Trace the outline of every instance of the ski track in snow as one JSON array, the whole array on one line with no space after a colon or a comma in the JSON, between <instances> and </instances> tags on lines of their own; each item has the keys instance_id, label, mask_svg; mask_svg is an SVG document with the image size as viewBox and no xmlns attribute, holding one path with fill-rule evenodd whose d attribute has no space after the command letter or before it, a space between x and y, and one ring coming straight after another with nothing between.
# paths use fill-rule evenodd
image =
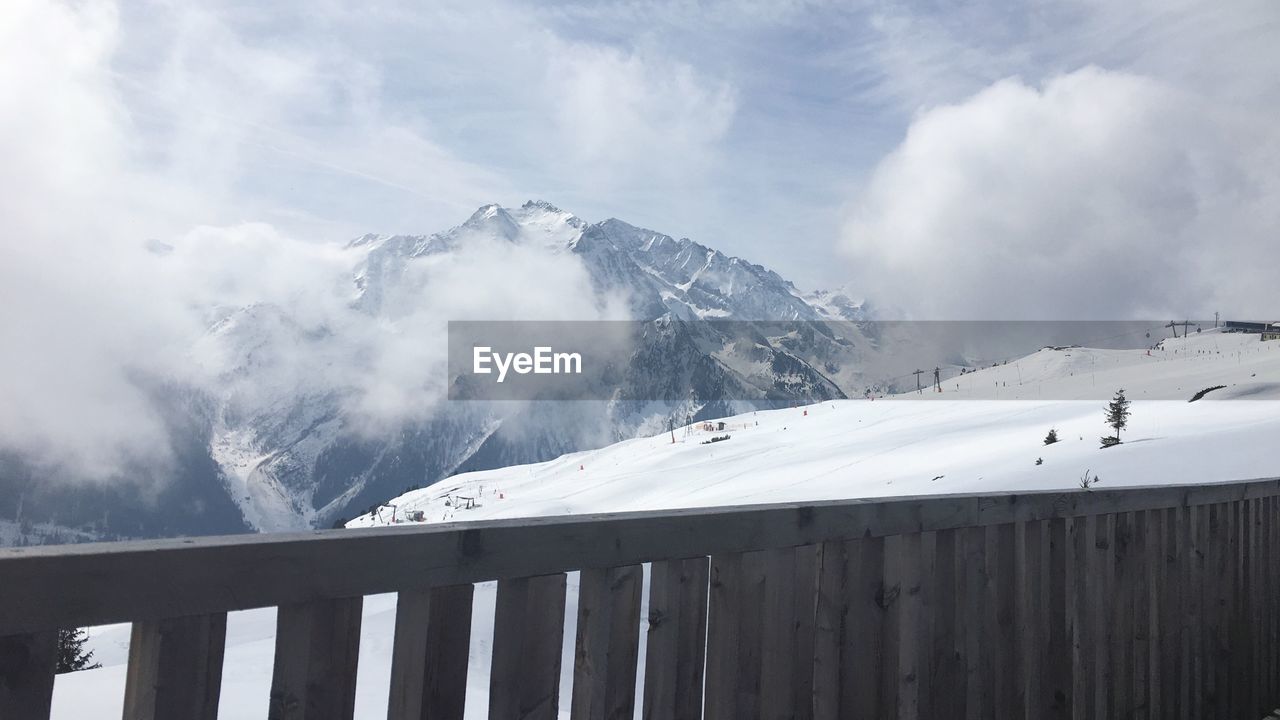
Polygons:
<instances>
[{"instance_id":1,"label":"ski track in snow","mask_svg":"<svg viewBox=\"0 0 1280 720\"><path fill-rule=\"evenodd\" d=\"M1165 342L1162 351L1049 350L944 382L945 392L819 403L807 407L745 414L726 419L726 431L677 430L675 444L667 432L537 464L466 474L392 500L398 511L423 510L429 523L558 514L982 491L1075 488L1086 469L1099 476L1101 488L1131 485L1209 482L1280 476L1275 440L1280 434L1280 342L1260 343L1257 336L1207 333ZM230 614L220 717L237 720L266 717L274 643L274 608ZM120 716L129 632L128 624L91 629L91 644L104 668L57 677L53 717L59 720ZM385 717L395 610L394 595L365 599L357 694L357 718ZM486 717L495 583L477 584L466 717ZM1133 401L1133 415L1121 446L1101 451L1104 398L1123 386ZM577 573L570 573L559 714L568 718L577 594ZM465 511L445 506L446 494L477 496L481 506ZM1219 384L1228 386L1195 403L1186 402L1197 391ZM1041 443L1051 427L1062 440L1051 447ZM728 432L728 441L703 446L704 439ZM373 526L379 521L361 515L350 526Z\"/></svg>"}]
</instances>

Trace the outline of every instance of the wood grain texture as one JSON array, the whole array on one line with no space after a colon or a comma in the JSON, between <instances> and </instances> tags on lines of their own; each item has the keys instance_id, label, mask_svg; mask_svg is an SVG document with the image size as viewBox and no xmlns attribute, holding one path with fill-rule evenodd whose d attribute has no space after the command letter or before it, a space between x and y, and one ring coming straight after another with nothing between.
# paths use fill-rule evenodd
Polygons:
<instances>
[{"instance_id":1,"label":"wood grain texture","mask_svg":"<svg viewBox=\"0 0 1280 720\"><path fill-rule=\"evenodd\" d=\"M620 568L584 570L581 574L578 604L578 615L571 711L572 720L629 720L633 717L639 643L642 566L635 565Z\"/></svg>"},{"instance_id":2,"label":"wood grain texture","mask_svg":"<svg viewBox=\"0 0 1280 720\"><path fill-rule=\"evenodd\" d=\"M651 567L649 614L643 699L643 719L648 720L697 720L702 717L707 624L707 597L709 577L709 559L704 556L686 559L655 562Z\"/></svg>"},{"instance_id":3,"label":"wood grain texture","mask_svg":"<svg viewBox=\"0 0 1280 720\"><path fill-rule=\"evenodd\" d=\"M131 634L123 711L123 720L163 720L169 718L188 718L192 720L217 720L226 634L226 614L213 614L134 623Z\"/></svg>"},{"instance_id":4,"label":"wood grain texture","mask_svg":"<svg viewBox=\"0 0 1280 720\"><path fill-rule=\"evenodd\" d=\"M930 688L924 695L926 706L922 708L923 715L935 717L950 713L963 718L963 704L965 692L965 678L963 660L963 594L959 581L958 538L960 531L945 530L936 532L931 557L931 571L927 575L932 623L929 639Z\"/></svg>"},{"instance_id":5,"label":"wood grain texture","mask_svg":"<svg viewBox=\"0 0 1280 720\"><path fill-rule=\"evenodd\" d=\"M500 581L497 590L488 713L489 720L557 720L559 708L559 690L567 584L565 574L549 575Z\"/></svg>"},{"instance_id":6,"label":"wood grain texture","mask_svg":"<svg viewBox=\"0 0 1280 720\"><path fill-rule=\"evenodd\" d=\"M400 593L397 603L388 712L388 720L460 720L464 716L474 587L470 585L437 588L429 591Z\"/></svg>"},{"instance_id":7,"label":"wood grain texture","mask_svg":"<svg viewBox=\"0 0 1280 720\"><path fill-rule=\"evenodd\" d=\"M842 646L848 609L846 583L847 552L848 544L843 542L828 542L821 545L818 557L817 582L815 605L812 709L815 720L835 720L841 716L841 680ZM713 617L716 611L714 602L715 578L713 573ZM708 712L709 720L714 717ZM710 659L708 670L710 678Z\"/></svg>"},{"instance_id":8,"label":"wood grain texture","mask_svg":"<svg viewBox=\"0 0 1280 720\"><path fill-rule=\"evenodd\" d=\"M1280 495L1280 479L1249 482L1062 492L998 493L680 510L489 521L388 528L2 549L0 555L0 636L65 627L165 618L307 602L320 598L352 597L597 568L616 567L657 560L818 544L826 541L1004 524L1022 521L1211 504ZM156 576L166 577L166 593L153 592Z\"/></svg>"},{"instance_id":9,"label":"wood grain texture","mask_svg":"<svg viewBox=\"0 0 1280 720\"><path fill-rule=\"evenodd\" d=\"M47 632L0 637L0 717L4 720L47 720L50 712L57 656L57 631Z\"/></svg>"},{"instance_id":10,"label":"wood grain texture","mask_svg":"<svg viewBox=\"0 0 1280 720\"><path fill-rule=\"evenodd\" d=\"M284 606L278 609L273 676L268 711L268 720L349 720L353 717L361 622L362 598L344 598Z\"/></svg>"}]
</instances>

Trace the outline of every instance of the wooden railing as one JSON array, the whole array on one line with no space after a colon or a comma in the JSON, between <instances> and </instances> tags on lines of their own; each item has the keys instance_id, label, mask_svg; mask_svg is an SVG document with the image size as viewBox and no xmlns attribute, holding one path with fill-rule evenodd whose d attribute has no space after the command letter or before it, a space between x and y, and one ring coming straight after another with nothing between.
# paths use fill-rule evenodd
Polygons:
<instances>
[{"instance_id":1,"label":"wooden railing","mask_svg":"<svg viewBox=\"0 0 1280 720\"><path fill-rule=\"evenodd\" d=\"M269 718L351 718L363 595L398 592L388 718L463 717L474 582L498 580L488 714L489 718L557 718L567 571L581 570L571 717L632 718L638 681L646 719L833 718L1260 718L1279 701L1280 481L1014 494L980 494L579 516L275 536L247 536L0 550L0 719L47 718L52 687L55 628L132 621L124 718L213 719L217 711L227 610L279 607ZM644 562L651 562L646 661L637 667Z\"/></svg>"}]
</instances>

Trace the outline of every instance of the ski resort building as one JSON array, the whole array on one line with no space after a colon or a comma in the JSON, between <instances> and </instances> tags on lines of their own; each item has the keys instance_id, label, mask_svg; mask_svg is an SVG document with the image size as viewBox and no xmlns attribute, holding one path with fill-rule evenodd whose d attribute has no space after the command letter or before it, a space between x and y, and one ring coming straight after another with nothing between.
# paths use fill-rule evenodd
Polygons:
<instances>
[{"instance_id":1,"label":"ski resort building","mask_svg":"<svg viewBox=\"0 0 1280 720\"><path fill-rule=\"evenodd\" d=\"M1257 334L1266 333L1274 329L1276 323L1260 322L1236 321L1224 321L1222 324L1222 331L1232 333L1252 333Z\"/></svg>"}]
</instances>

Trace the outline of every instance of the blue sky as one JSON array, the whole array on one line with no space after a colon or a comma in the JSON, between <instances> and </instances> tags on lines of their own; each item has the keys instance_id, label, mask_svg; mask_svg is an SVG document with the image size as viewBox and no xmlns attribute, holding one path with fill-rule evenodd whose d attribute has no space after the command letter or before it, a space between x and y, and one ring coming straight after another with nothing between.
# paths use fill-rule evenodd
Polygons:
<instances>
[{"instance_id":1,"label":"blue sky","mask_svg":"<svg viewBox=\"0 0 1280 720\"><path fill-rule=\"evenodd\" d=\"M1130 2L680 2L555 3L467 2L152 2L16 0L5 8L9 28L44 26L7 42L15 67L52 52L71 56L30 81L31 91L57 95L61 83L79 87L136 196L152 198L129 217L137 233L164 238L201 226L263 221L296 238L335 242L367 232L427 233L451 227L483 203L546 199L593 221L615 216L759 261L808 288L848 284L888 305L928 315L952 304L914 302L974 256L1004 255L1045 234L1051 246L1072 245L1082 258L1063 273L1105 261L1116 242L1133 243L1138 260L1152 252L1153 232L1180 234L1170 252L1191 255L1229 217L1258 217L1258 225L1232 229L1241 253L1255 253L1276 213L1276 179L1261 159L1276 151L1276 134L1264 126L1280 109L1280 10L1269 0L1219 4L1183 0ZM1089 120L1119 133L1093 152L1093 167L1063 167L1050 176L1019 160L1053 143L1069 159L1081 125L1038 130L1034 118L1077 116L1103 95L1114 101ZM1134 116L1163 134L1131 166L1161 168L1179 162L1168 153L1210 155L1223 165L1174 188L1158 173L1106 192L1134 138L1123 135ZM1106 298L1126 305L1123 315L1257 305L1260 280L1248 296L1197 289L1189 301L1151 293ZM1232 187L1248 188L1217 216L1151 228L1152 202L1217 207ZM1122 199L1110 218L1087 218L1106 203L1090 203L1081 216L1054 199L1077 192L1082 183ZM941 264L918 278L898 249L905 243ZM974 217L965 208L1002 203L1020 210L1025 218ZM1054 108L1048 90L1064 77L1086 86ZM939 158L898 158L921 126L934 133L917 144ZM970 126L970 137L940 128L937 119L955 108ZM980 273L958 279L955 293L991 281ZM1188 126L1172 132L1155 116L1170 111ZM1005 201L983 196L985 186L1019 191ZM1008 305L1007 298L975 303L975 315ZM1003 116L1025 115L1015 132L1000 130ZM949 173L972 178L954 188L937 186ZM1031 93L989 93L1004 82ZM1023 189L1071 181L1026 198ZM1064 302L1059 294L1033 306L1042 310ZM1058 215L1051 229L1026 219ZM1097 239L1100 223L1117 237Z\"/></svg>"}]
</instances>

